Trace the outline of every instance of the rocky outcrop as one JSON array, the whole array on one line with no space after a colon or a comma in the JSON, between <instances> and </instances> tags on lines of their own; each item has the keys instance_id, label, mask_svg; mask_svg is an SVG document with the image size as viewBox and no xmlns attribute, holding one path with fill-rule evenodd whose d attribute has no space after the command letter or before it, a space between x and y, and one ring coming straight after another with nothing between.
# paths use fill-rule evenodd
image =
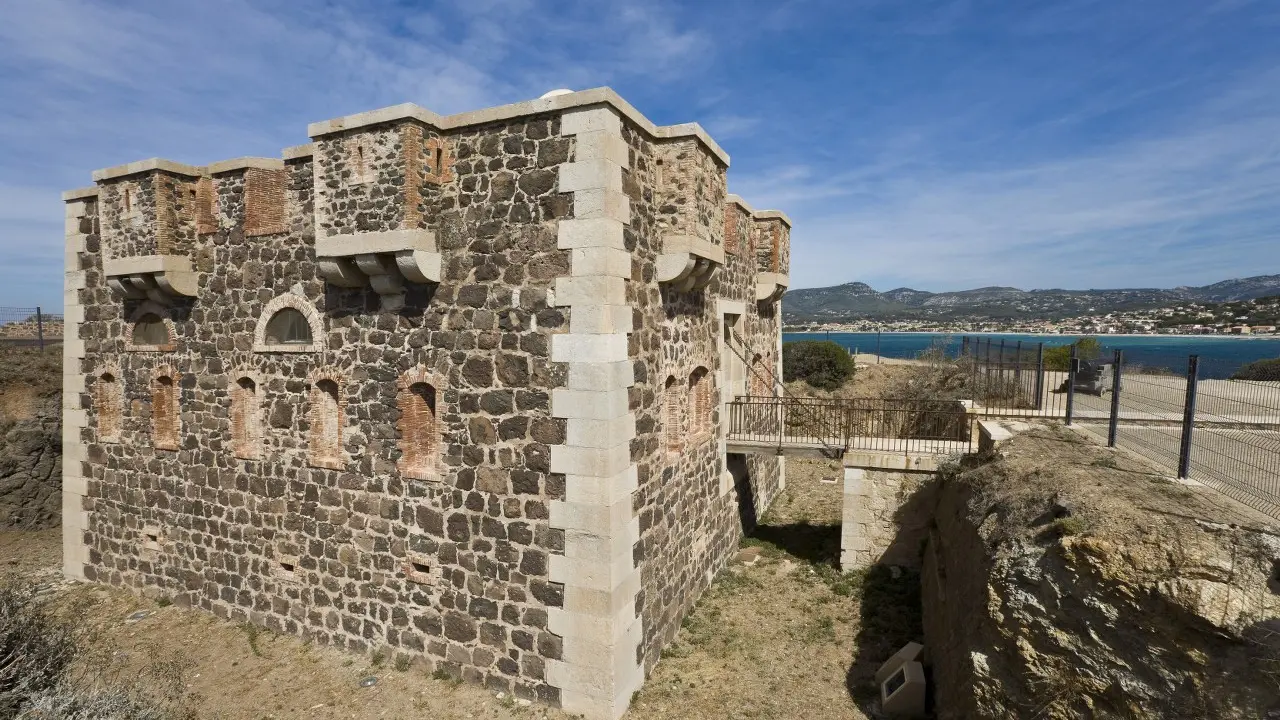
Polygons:
<instances>
[{"instance_id":1,"label":"rocky outcrop","mask_svg":"<svg viewBox=\"0 0 1280 720\"><path fill-rule=\"evenodd\" d=\"M43 412L30 419L18 421L7 426L0 425L0 523L0 528L34 529L57 526L60 520L61 504L61 425L55 400L49 413Z\"/></svg>"},{"instance_id":2,"label":"rocky outcrop","mask_svg":"<svg viewBox=\"0 0 1280 720\"><path fill-rule=\"evenodd\" d=\"M935 524L925 548L923 576L925 631L933 666L938 718L1261 718L1280 706L1280 543L1274 522L1202 490L1174 484L1064 431L1045 429L1015 438L993 462L940 478Z\"/></svg>"},{"instance_id":3,"label":"rocky outcrop","mask_svg":"<svg viewBox=\"0 0 1280 720\"><path fill-rule=\"evenodd\" d=\"M2 348L0 352L0 529L36 529L59 526L61 514L61 394L58 388L61 378L61 353L56 349L43 352L29 348Z\"/></svg>"}]
</instances>

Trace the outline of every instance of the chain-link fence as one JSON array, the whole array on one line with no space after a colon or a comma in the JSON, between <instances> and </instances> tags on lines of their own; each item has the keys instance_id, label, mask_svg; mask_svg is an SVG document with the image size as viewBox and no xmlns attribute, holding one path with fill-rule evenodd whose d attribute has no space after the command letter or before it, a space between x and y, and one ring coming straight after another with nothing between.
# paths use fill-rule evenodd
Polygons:
<instances>
[{"instance_id":1,"label":"chain-link fence","mask_svg":"<svg viewBox=\"0 0 1280 720\"><path fill-rule=\"evenodd\" d=\"M50 344L62 342L64 334L63 315L46 313L41 307L0 307L0 345L19 345L36 346L42 349Z\"/></svg>"},{"instance_id":2,"label":"chain-link fence","mask_svg":"<svg viewBox=\"0 0 1280 720\"><path fill-rule=\"evenodd\" d=\"M1067 419L1107 438L1108 444L1135 452L1173 476L1195 480L1272 516L1280 519L1280 382L1231 379L1204 379L1205 369L1197 355L1189 356L1185 372L1151 371L1124 364L1122 352L1117 351L1109 364L1099 366L1110 382L1088 385L1098 392L1088 392L1082 379L1072 384ZM1078 374L1081 363L1073 358L1072 364Z\"/></svg>"}]
</instances>

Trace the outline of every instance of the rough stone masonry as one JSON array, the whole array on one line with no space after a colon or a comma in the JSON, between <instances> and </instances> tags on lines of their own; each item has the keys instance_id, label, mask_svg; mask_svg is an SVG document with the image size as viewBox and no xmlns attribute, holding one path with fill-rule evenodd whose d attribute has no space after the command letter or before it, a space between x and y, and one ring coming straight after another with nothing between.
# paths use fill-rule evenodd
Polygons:
<instances>
[{"instance_id":1,"label":"rough stone masonry","mask_svg":"<svg viewBox=\"0 0 1280 720\"><path fill-rule=\"evenodd\" d=\"M449 117L407 104L310 125L310 144L285 149L281 158L244 158L195 167L156 158L94 172L95 187L67 192L63 517L65 572L351 650L403 656L475 683L598 718L618 718L693 604L732 554L744 528L784 486L782 457L726 455L726 402L737 394L776 392L781 336L779 302L787 284L790 221L781 213L757 211L726 191L727 155L697 124L657 127L609 89L595 89Z\"/></svg>"}]
</instances>

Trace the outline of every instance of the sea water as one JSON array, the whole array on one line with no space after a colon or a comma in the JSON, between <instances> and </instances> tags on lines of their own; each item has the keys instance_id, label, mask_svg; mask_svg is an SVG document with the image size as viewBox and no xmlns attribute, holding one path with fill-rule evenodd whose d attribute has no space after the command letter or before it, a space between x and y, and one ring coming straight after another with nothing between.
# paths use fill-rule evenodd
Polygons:
<instances>
[{"instance_id":1,"label":"sea water","mask_svg":"<svg viewBox=\"0 0 1280 720\"><path fill-rule=\"evenodd\" d=\"M1103 348L1105 358L1110 358L1114 350L1122 350L1125 362L1163 368L1179 373L1186 372L1189 355L1199 355L1199 376L1203 378L1226 378L1242 366L1256 360L1280 358L1280 336L1181 336L1159 335L1096 335ZM830 339L853 351L870 354L878 354L888 358L913 358L937 344L953 356L959 352L963 337L990 339L996 347L1002 340L1010 351L1021 342L1024 349L1033 349L1042 342L1045 348L1070 344L1081 337L1070 335L1001 334L882 333L783 333L783 342L806 339Z\"/></svg>"}]
</instances>

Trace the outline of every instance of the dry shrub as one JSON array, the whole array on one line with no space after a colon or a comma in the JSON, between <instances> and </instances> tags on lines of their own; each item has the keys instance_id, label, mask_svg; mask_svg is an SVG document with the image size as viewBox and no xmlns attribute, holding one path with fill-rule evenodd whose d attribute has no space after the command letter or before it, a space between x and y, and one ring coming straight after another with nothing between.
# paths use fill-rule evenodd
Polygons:
<instances>
[{"instance_id":1,"label":"dry shrub","mask_svg":"<svg viewBox=\"0 0 1280 720\"><path fill-rule=\"evenodd\" d=\"M184 685L189 662L177 653L164 653L157 648L148 654L149 662L140 672L113 661L113 652L76 623L76 614L56 615L40 602L31 586L14 577L0 581L0 720L187 720L194 717Z\"/></svg>"},{"instance_id":2,"label":"dry shrub","mask_svg":"<svg viewBox=\"0 0 1280 720\"><path fill-rule=\"evenodd\" d=\"M21 584L15 579L0 580L0 718L14 718L32 697L55 688L67 673L76 655L76 646L72 627L67 623L56 619L37 603L31 588Z\"/></svg>"}]
</instances>

